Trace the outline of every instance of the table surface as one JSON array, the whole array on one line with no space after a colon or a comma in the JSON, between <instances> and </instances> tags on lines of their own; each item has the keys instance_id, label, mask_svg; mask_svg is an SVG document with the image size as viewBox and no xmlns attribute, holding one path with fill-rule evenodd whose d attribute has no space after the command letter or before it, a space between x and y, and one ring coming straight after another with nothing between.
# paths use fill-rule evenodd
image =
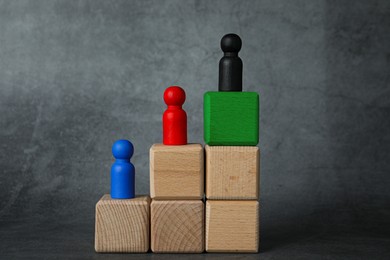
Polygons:
<instances>
[{"instance_id":1,"label":"table surface","mask_svg":"<svg viewBox=\"0 0 390 260\"><path fill-rule=\"evenodd\" d=\"M260 254L216 254L212 253L192 254L191 258L197 259L210 258L256 259L261 257L263 259L322 259L326 258L335 259L374 259L390 259L390 237L388 233L388 226L381 229L372 225L360 226L355 224L345 225L338 225L334 223L328 225L320 222L311 226L296 225L285 223L265 223L261 230ZM144 259L151 258L174 259L189 255L177 254L97 254L94 250L94 222L89 219L84 223L72 222L71 218L57 220L51 217L44 219L21 219L4 221L0 221L0 255L2 259L42 259L63 258L102 259L106 258L119 259L139 258Z\"/></svg>"}]
</instances>

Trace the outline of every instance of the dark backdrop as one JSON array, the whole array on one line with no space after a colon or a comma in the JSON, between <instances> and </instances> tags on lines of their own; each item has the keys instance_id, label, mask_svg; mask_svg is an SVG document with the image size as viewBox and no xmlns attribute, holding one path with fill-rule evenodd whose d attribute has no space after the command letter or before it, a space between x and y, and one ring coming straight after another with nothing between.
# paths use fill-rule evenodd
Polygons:
<instances>
[{"instance_id":1,"label":"dark backdrop","mask_svg":"<svg viewBox=\"0 0 390 260\"><path fill-rule=\"evenodd\" d=\"M257 255L241 255L235 257L289 258L344 257L388 259L390 253L390 1L150 1L16 1L0 1L0 256L4 259L21 257L32 258L103 258L108 256L94 254L94 207L99 198L109 191L109 170L112 162L111 145L117 138L128 138L135 144L136 193L149 193L149 149L152 144L161 141L161 117L165 107L162 98L163 90L170 85L179 85L185 88L188 97L184 107L188 115L189 142L203 142L202 96L204 92L217 89L218 62L222 54L219 48L219 40L225 33L234 32L242 36L243 44L241 54L244 64L244 90L260 92L261 110L260 140L261 158L261 253ZM150 254L141 256L157 258L163 256ZM208 254L211 259L220 255Z\"/></svg>"}]
</instances>

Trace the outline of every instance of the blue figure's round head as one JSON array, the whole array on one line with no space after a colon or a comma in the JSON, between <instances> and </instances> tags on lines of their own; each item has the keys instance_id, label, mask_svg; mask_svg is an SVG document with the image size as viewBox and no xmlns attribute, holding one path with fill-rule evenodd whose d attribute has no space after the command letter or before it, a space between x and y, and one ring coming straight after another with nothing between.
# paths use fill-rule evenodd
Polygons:
<instances>
[{"instance_id":1,"label":"blue figure's round head","mask_svg":"<svg viewBox=\"0 0 390 260\"><path fill-rule=\"evenodd\" d=\"M131 142L127 140L118 140L113 144L112 148L112 152L113 156L117 159L129 159L132 157L134 150L134 148Z\"/></svg>"}]
</instances>

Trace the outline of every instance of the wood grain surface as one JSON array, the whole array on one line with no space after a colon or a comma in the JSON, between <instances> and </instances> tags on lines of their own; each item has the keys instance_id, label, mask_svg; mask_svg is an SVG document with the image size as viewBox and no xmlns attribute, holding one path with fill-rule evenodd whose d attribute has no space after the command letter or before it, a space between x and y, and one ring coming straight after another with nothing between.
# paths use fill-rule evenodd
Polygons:
<instances>
[{"instance_id":1,"label":"wood grain surface","mask_svg":"<svg viewBox=\"0 0 390 260\"><path fill-rule=\"evenodd\" d=\"M206 200L206 252L258 252L259 244L259 205L258 201L238 201L216 200Z\"/></svg>"},{"instance_id":2,"label":"wood grain surface","mask_svg":"<svg viewBox=\"0 0 390 260\"><path fill-rule=\"evenodd\" d=\"M134 252L146 252L149 250L150 204L150 200L149 196L138 196L133 199L111 199L110 194L105 194L96 205L95 241L95 248L96 252L119 252L123 253Z\"/></svg>"},{"instance_id":3,"label":"wood grain surface","mask_svg":"<svg viewBox=\"0 0 390 260\"><path fill-rule=\"evenodd\" d=\"M206 145L206 197L209 199L225 199L236 200L240 199L247 200L258 200L259 196L259 184L260 168L259 164L260 155L259 148L255 146L210 146Z\"/></svg>"},{"instance_id":4,"label":"wood grain surface","mask_svg":"<svg viewBox=\"0 0 390 260\"><path fill-rule=\"evenodd\" d=\"M179 145L177 146L158 144L154 144L150 150L150 190L152 198L161 199L202 199L204 192L204 151L202 145L198 144Z\"/></svg>"},{"instance_id":5,"label":"wood grain surface","mask_svg":"<svg viewBox=\"0 0 390 260\"><path fill-rule=\"evenodd\" d=\"M200 253L204 251L204 204L202 200L169 200L165 201L153 200L151 204L151 248L153 252L160 253Z\"/></svg>"}]
</instances>

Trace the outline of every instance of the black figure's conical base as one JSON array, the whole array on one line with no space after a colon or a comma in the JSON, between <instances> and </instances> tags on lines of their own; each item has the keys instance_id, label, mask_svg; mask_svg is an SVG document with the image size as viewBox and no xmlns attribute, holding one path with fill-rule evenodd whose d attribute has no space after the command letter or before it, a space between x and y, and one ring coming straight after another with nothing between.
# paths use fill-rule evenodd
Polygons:
<instances>
[{"instance_id":1,"label":"black figure's conical base","mask_svg":"<svg viewBox=\"0 0 390 260\"><path fill-rule=\"evenodd\" d=\"M235 34L226 34L221 40L221 48L224 53L224 57L221 58L219 65L219 91L242 91L242 77L243 65L242 60L238 57L238 53L241 48L242 42L239 36Z\"/></svg>"}]
</instances>

